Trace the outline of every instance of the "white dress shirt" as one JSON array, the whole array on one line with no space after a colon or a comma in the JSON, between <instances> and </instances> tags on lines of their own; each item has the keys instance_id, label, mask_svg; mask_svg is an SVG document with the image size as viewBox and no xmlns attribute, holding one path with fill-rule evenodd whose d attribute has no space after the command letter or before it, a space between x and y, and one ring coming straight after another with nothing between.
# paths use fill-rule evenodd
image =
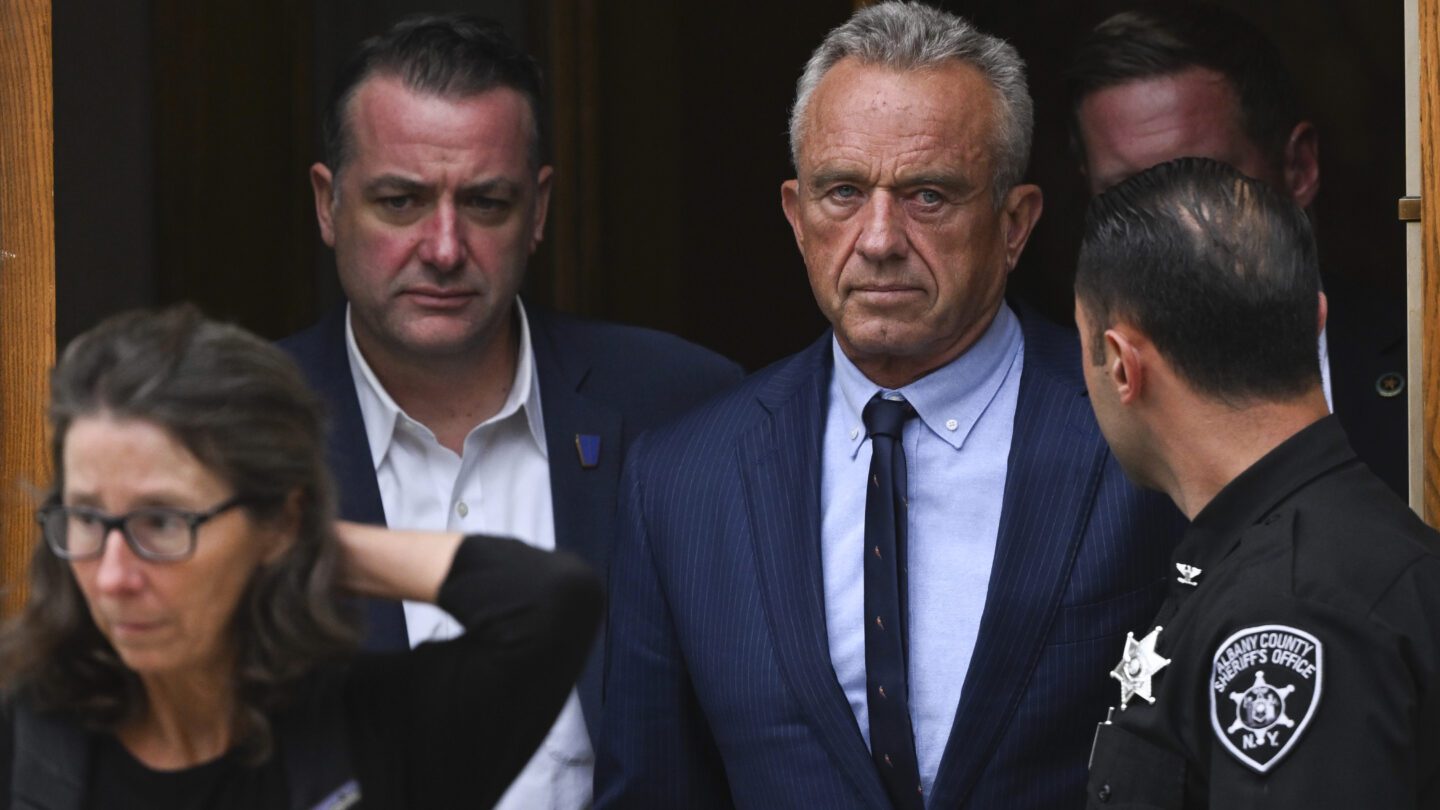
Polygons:
<instances>
[{"instance_id":1,"label":"white dress shirt","mask_svg":"<svg viewBox=\"0 0 1440 810\"><path fill-rule=\"evenodd\" d=\"M399 408L375 376L357 346L348 310L345 324L348 355L387 522L390 527L508 536L545 550L555 549L554 518L539 386L526 312L517 298L519 342L514 382L501 410L468 433L459 456L439 443L432 431ZM594 760L577 693L573 690L545 740L496 807L505 810L573 810L590 806ZM403 606L411 645L456 637L462 630L458 622L433 604L405 602Z\"/></svg>"}]
</instances>

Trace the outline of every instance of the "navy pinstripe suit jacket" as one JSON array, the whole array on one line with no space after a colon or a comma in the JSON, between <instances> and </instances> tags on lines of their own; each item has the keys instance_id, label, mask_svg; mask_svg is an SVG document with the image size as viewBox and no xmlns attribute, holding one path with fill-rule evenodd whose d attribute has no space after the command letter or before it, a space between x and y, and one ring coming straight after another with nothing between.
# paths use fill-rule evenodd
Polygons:
<instances>
[{"instance_id":1,"label":"navy pinstripe suit jacket","mask_svg":"<svg viewBox=\"0 0 1440 810\"><path fill-rule=\"evenodd\" d=\"M819 518L820 445L831 366L829 334L808 349L753 376L736 389L636 444L626 463L619 542L612 560L604 712L597 765L597 806L607 808L886 808L888 801L830 661L823 604ZM1118 693L1107 673L1120 658L1125 633L1152 619L1182 519L1166 498L1131 487L1107 449L1086 399L1076 335L1021 309L1025 356L996 553L976 648L929 807L1059 808L1083 806L1087 755L1095 726Z\"/></svg>"}]
</instances>

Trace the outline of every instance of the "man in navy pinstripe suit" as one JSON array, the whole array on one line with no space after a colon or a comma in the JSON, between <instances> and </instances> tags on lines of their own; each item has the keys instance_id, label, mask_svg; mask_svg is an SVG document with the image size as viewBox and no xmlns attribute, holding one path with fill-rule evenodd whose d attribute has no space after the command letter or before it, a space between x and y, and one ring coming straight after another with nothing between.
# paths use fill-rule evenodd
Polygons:
<instances>
[{"instance_id":1,"label":"man in navy pinstripe suit","mask_svg":"<svg viewBox=\"0 0 1440 810\"><path fill-rule=\"evenodd\" d=\"M1005 282L1041 212L1041 192L1023 181L1033 116L1021 62L1012 48L951 15L922 6L887 3L861 11L825 39L800 79L790 130L797 178L782 184L782 204L805 259L813 292L834 329L809 348L638 444L626 462L622 532L613 559L605 711L597 756L597 804L602 807L885 808L1082 806L1088 744L1107 703L1107 673L1122 650L1124 630L1154 612L1178 516L1167 503L1129 487L1102 440L1087 403L1076 337L1005 301ZM871 458L880 436L904 461L886 485L899 514L885 530L869 511L882 486ZM871 614L873 598L898 580L899 621ZM872 406L885 399L906 415L899 428L873 428ZM887 579L872 574L887 530L898 550ZM873 673L892 663L896 654L904 683L879 683ZM898 654L875 641L899 626Z\"/></svg>"}]
</instances>

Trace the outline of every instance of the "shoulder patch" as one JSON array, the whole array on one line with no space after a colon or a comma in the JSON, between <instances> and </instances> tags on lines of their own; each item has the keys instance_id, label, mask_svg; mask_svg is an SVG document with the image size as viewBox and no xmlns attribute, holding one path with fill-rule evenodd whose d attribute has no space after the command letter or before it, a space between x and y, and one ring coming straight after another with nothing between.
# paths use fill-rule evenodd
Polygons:
<instances>
[{"instance_id":1,"label":"shoulder patch","mask_svg":"<svg viewBox=\"0 0 1440 810\"><path fill-rule=\"evenodd\" d=\"M1262 774L1270 770L1288 753L1301 736L1313 716L1320 699L1323 673L1323 648L1318 638L1300 629L1282 625L1265 625L1241 629L1220 644L1214 655L1210 683L1210 713L1214 733L1227 750L1243 764Z\"/></svg>"}]
</instances>

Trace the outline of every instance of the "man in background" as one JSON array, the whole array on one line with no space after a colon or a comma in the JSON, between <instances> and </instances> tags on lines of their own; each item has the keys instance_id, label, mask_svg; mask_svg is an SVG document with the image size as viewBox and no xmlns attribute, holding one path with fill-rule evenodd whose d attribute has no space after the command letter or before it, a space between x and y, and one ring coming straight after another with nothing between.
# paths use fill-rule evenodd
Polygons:
<instances>
[{"instance_id":1,"label":"man in background","mask_svg":"<svg viewBox=\"0 0 1440 810\"><path fill-rule=\"evenodd\" d=\"M1006 283L1041 212L1041 190L1025 181L1033 116L1022 63L1013 48L953 15L919 4L883 3L862 10L829 34L803 70L790 122L796 174L780 191L818 305L833 327L814 344L641 442L627 461L625 517L613 562L605 716L597 764L597 805L616 808L1055 808L1082 804L1087 750L1108 690L1105 670L1123 643L1119 629L1153 614L1178 517L1167 503L1131 488L1106 450L1086 403L1076 336L1004 301Z\"/></svg>"},{"instance_id":2,"label":"man in background","mask_svg":"<svg viewBox=\"0 0 1440 810\"><path fill-rule=\"evenodd\" d=\"M538 547L571 550L604 573L613 536L620 465L635 434L672 417L740 378L738 367L708 351L653 331L572 319L526 306L517 298L529 259L543 236L553 169L542 162L541 83L538 66L492 22L465 15L411 17L364 43L340 74L325 120L325 157L310 174L322 238L335 250L337 271L349 305L284 343L331 406L331 459L344 519L399 527L514 536ZM589 666L546 740L499 806L581 808L589 803L593 757L589 731L597 728L600 693L598 666ZM428 605L370 605L369 646L383 648L451 637L459 631L454 620Z\"/></svg>"},{"instance_id":3,"label":"man in background","mask_svg":"<svg viewBox=\"0 0 1440 810\"><path fill-rule=\"evenodd\" d=\"M1086 354L1086 380L1099 425L1132 481L1167 493L1193 523L1172 556L1178 573L1157 618L1134 628L1112 676L1119 682L1119 703L1097 733L1089 783L1089 807L1436 808L1440 805L1440 541L1357 457L1324 400L1313 338L1324 315L1314 241L1305 213L1285 196L1215 160L1187 158L1148 169L1102 194L1090 206L1076 279L1077 317Z\"/></svg>"},{"instance_id":4,"label":"man in background","mask_svg":"<svg viewBox=\"0 0 1440 810\"><path fill-rule=\"evenodd\" d=\"M1226 10L1207 5L1154 7L1117 14L1096 26L1079 45L1067 76L1072 106L1072 140L1081 157L1081 167L1093 196L1153 165L1185 155L1218 159L1265 183L1306 209L1315 198L1320 186L1319 132L1301 113L1296 88L1274 45L1250 23ZM1386 298L1375 285L1356 284L1339 269L1322 267L1330 310L1320 341L1322 387L1361 458L1401 497L1407 496L1405 312L1403 300Z\"/></svg>"}]
</instances>

